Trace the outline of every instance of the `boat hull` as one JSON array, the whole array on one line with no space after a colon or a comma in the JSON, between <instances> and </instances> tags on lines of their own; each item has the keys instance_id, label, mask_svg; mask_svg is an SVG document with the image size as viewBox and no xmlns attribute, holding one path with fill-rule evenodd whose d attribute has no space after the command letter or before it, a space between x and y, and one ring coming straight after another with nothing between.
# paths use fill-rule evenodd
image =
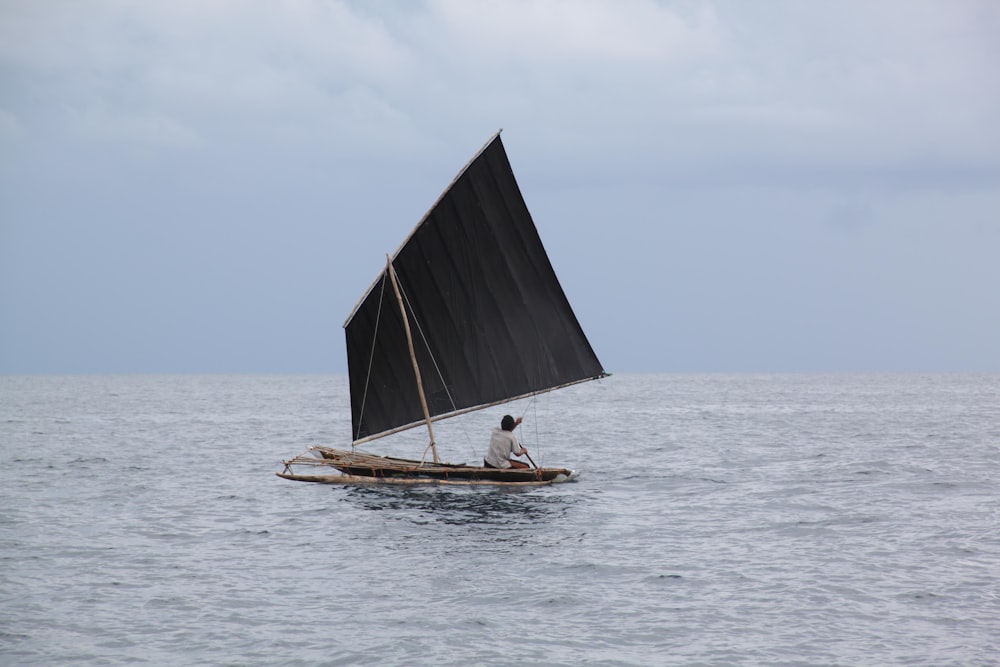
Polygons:
<instances>
[{"instance_id":1,"label":"boat hull","mask_svg":"<svg viewBox=\"0 0 1000 667\"><path fill-rule=\"evenodd\" d=\"M280 477L296 481L348 484L429 484L538 486L571 480L574 476L574 471L564 468L501 469L461 464L439 464L346 451L323 447L314 447L310 449L311 456L302 455L285 463L285 471L277 473ZM292 471L294 467L302 465L334 468L338 473L304 474Z\"/></svg>"},{"instance_id":2,"label":"boat hull","mask_svg":"<svg viewBox=\"0 0 1000 667\"><path fill-rule=\"evenodd\" d=\"M282 472L275 473L278 476L289 480L316 483L352 485L404 485L482 486L528 487L549 485L570 480L572 476L572 470L571 475L544 480L521 481L499 480L465 479L444 479L425 477L392 477L360 476L344 474L316 475L305 475Z\"/></svg>"}]
</instances>

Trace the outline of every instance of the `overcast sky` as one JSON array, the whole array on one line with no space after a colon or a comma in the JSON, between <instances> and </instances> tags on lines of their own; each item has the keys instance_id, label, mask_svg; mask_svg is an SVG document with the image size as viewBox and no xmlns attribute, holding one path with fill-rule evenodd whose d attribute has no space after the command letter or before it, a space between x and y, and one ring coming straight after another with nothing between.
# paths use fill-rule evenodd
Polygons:
<instances>
[{"instance_id":1,"label":"overcast sky","mask_svg":"<svg viewBox=\"0 0 1000 667\"><path fill-rule=\"evenodd\" d=\"M257 372L345 372L342 323L386 260L470 157L498 128L560 281L608 371L1000 371L1000 4L991 0L684 1L618 0L363 2L300 0L293 2L3 0L0 11L0 373Z\"/></svg>"}]
</instances>

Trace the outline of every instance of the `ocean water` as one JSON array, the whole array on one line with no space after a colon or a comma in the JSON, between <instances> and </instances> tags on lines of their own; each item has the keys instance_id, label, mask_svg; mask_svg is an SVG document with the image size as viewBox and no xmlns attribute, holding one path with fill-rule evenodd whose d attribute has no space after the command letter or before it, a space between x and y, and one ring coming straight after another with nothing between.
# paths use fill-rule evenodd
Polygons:
<instances>
[{"instance_id":1,"label":"ocean water","mask_svg":"<svg viewBox=\"0 0 1000 667\"><path fill-rule=\"evenodd\" d=\"M622 375L438 424L437 440L446 461L476 461L503 412L525 415L522 437L537 462L577 469L573 482L534 489L414 487L357 488L290 482L274 476L282 461L315 444L346 446L350 432L346 379L338 376L0 377L0 665L991 665L1000 663L1000 375ZM427 437L413 431L367 446L370 451L419 457Z\"/></svg>"}]
</instances>

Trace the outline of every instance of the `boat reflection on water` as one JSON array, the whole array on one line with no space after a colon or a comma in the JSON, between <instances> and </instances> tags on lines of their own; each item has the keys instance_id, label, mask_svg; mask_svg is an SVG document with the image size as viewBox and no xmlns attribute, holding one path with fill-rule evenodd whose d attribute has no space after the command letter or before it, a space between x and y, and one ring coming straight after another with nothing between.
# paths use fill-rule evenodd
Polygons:
<instances>
[{"instance_id":1,"label":"boat reflection on water","mask_svg":"<svg viewBox=\"0 0 1000 667\"><path fill-rule=\"evenodd\" d=\"M453 525L470 525L479 524L512 526L534 524L564 517L572 506L572 498L563 494L553 493L551 489L467 488L379 485L368 487L346 487L344 497L366 510L374 511L391 510L401 518L417 523L439 523Z\"/></svg>"}]
</instances>

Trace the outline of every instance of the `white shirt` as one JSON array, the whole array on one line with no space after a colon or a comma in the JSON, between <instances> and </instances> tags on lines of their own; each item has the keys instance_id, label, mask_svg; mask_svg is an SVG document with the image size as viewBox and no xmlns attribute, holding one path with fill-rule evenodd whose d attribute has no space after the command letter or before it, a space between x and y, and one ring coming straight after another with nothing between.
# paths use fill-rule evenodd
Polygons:
<instances>
[{"instance_id":1,"label":"white shirt","mask_svg":"<svg viewBox=\"0 0 1000 667\"><path fill-rule=\"evenodd\" d=\"M510 454L520 455L526 452L520 445L515 435L511 432L502 430L501 428L494 428L492 433L488 451L486 455L485 460L488 464L496 468L510 468Z\"/></svg>"}]
</instances>

